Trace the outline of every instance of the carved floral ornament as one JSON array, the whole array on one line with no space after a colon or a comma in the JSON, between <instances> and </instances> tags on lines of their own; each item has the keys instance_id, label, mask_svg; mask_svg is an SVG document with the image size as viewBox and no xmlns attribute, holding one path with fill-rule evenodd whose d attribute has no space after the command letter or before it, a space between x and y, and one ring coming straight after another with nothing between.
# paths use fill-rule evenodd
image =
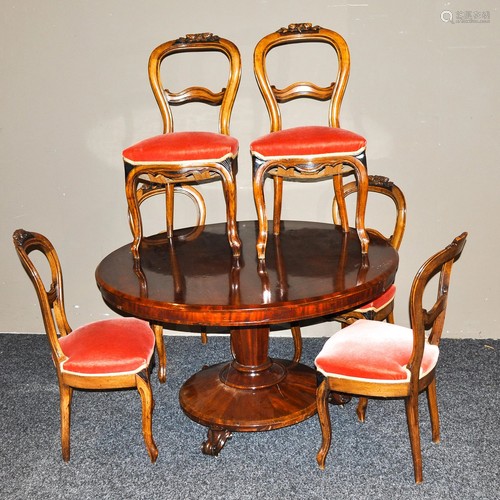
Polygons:
<instances>
[{"instance_id":1,"label":"carved floral ornament","mask_svg":"<svg viewBox=\"0 0 500 500\"><path fill-rule=\"evenodd\" d=\"M467 236L467 233L463 233L459 236L454 238L454 240L444 249L445 251L451 249L449 248L457 247L460 241L466 236Z\"/></svg>"},{"instance_id":2,"label":"carved floral ornament","mask_svg":"<svg viewBox=\"0 0 500 500\"><path fill-rule=\"evenodd\" d=\"M318 25L314 26L310 23L299 23L295 24L291 24L286 28L280 28L277 32L284 35L287 34L298 33L313 32L317 32L322 28Z\"/></svg>"},{"instance_id":3,"label":"carved floral ornament","mask_svg":"<svg viewBox=\"0 0 500 500\"><path fill-rule=\"evenodd\" d=\"M191 34L187 34L185 37L181 37L174 42L177 44L202 43L205 42L205 43L210 42L219 42L220 37L211 33L207 32L205 33Z\"/></svg>"},{"instance_id":4,"label":"carved floral ornament","mask_svg":"<svg viewBox=\"0 0 500 500\"><path fill-rule=\"evenodd\" d=\"M19 229L14 232L13 237L14 244L19 247L23 246L25 241L29 239L34 238L34 235L30 232L24 231L23 229Z\"/></svg>"},{"instance_id":5,"label":"carved floral ornament","mask_svg":"<svg viewBox=\"0 0 500 500\"><path fill-rule=\"evenodd\" d=\"M374 185L386 188L387 189L391 189L394 185L394 183L387 178L388 177L378 175L375 175L371 176L371 183Z\"/></svg>"}]
</instances>

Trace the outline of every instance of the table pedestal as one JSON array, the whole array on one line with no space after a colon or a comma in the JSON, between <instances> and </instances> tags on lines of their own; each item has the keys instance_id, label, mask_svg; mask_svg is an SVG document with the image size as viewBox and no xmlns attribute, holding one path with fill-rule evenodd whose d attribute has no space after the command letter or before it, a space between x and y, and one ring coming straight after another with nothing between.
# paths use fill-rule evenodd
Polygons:
<instances>
[{"instance_id":1,"label":"table pedestal","mask_svg":"<svg viewBox=\"0 0 500 500\"><path fill-rule=\"evenodd\" d=\"M237 328L231 330L231 344L234 360L209 367L192 376L181 388L179 398L182 409L191 419L209 428L207 441L202 444L202 451L207 454L217 455L233 431L257 431L270 430L295 424L315 414L316 410L316 371L305 365L287 360L268 358L269 327L265 328Z\"/></svg>"}]
</instances>

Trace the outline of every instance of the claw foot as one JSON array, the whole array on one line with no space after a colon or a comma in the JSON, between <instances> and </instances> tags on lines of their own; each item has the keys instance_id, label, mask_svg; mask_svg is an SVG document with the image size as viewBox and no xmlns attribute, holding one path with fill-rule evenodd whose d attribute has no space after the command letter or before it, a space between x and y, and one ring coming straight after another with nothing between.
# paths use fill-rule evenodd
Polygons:
<instances>
[{"instance_id":1,"label":"claw foot","mask_svg":"<svg viewBox=\"0 0 500 500\"><path fill-rule=\"evenodd\" d=\"M203 442L201 446L202 453L207 455L218 456L221 450L225 444L227 440L231 439L231 432L224 429L216 428L209 428L207 436L208 437L207 441Z\"/></svg>"}]
</instances>

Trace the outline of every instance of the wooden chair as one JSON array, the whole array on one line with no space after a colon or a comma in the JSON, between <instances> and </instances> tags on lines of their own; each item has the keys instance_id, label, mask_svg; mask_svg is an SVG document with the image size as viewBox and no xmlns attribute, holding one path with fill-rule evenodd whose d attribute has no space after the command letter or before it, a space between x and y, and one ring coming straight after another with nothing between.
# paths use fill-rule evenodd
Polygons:
<instances>
[{"instance_id":1,"label":"wooden chair","mask_svg":"<svg viewBox=\"0 0 500 500\"><path fill-rule=\"evenodd\" d=\"M19 229L13 233L14 244L23 266L33 283L38 296L45 328L57 373L60 391L61 435L63 461L70 461L70 413L73 389L110 389L137 388L142 402L142 430L146 446L152 463L156 461L158 453L152 434L152 413L154 406L149 376L151 359L154 353L155 337L147 322L134 318L122 318L97 321L72 330L69 325L65 314L61 266L55 250L50 242L40 234ZM29 254L36 250L45 255L50 266L51 278L50 288L46 287Z\"/></svg>"},{"instance_id":2,"label":"wooden chair","mask_svg":"<svg viewBox=\"0 0 500 500\"><path fill-rule=\"evenodd\" d=\"M163 119L163 134L144 140L126 149L123 153L130 226L133 234L132 252L135 258L139 259L139 248L143 235L143 229L140 206L144 200L157 194L166 194L166 233L169 238L173 236L173 221L174 191L186 194L195 202L198 210L198 225L204 225L206 211L203 196L190 184L219 177L222 182L226 205L228 239L234 256L240 256L241 246L236 227L236 180L238 141L229 135L229 125L232 109L241 78L241 61L238 49L232 42L209 33L185 36L165 43L153 50L149 60L149 80ZM229 74L227 86L217 93L203 87L191 87L176 93L164 88L160 73L162 62L169 56L193 51L206 52L222 52L229 60ZM209 132L187 131L175 132L171 107L194 102L203 103L220 107L219 118L219 133Z\"/></svg>"},{"instance_id":3,"label":"wooden chair","mask_svg":"<svg viewBox=\"0 0 500 500\"><path fill-rule=\"evenodd\" d=\"M391 236L387 237L375 229L369 229L370 232L374 233L388 241L395 249L399 251L406 225L406 201L403 193L397 186L386 177L380 176L368 176L368 191L379 193L388 197L394 202L396 213L395 224ZM394 283L388 290L371 302L360 307L352 311L346 312L334 319L343 323L343 327L359 319L364 319L382 321L386 320L391 323L394 323L393 309L396 290ZM353 182L344 186L344 197L356 192L357 188L357 184ZM333 217L335 224L340 224L340 217L336 198L333 203Z\"/></svg>"},{"instance_id":4,"label":"wooden chair","mask_svg":"<svg viewBox=\"0 0 500 500\"><path fill-rule=\"evenodd\" d=\"M415 481L420 484L423 478L418 415L418 396L421 391L426 390L429 406L433 442L439 442L439 422L436 393L435 370L439 354L439 345L445 318L451 269L454 262L460 255L465 244L467 233L463 233L444 249L433 256L420 268L413 282L410 294L410 317L412 329L380 321L358 320L331 337L325 344L315 361L319 376L323 376L317 390L317 407L323 436L322 444L317 456L319 467L323 470L331 439L331 426L328 401L330 391L368 397L405 398L407 417L414 467ZM436 303L427 311L423 306L424 289L429 281L436 273L440 273ZM358 415L362 421L365 415ZM430 329L430 335L425 333Z\"/></svg>"},{"instance_id":5,"label":"wooden chair","mask_svg":"<svg viewBox=\"0 0 500 500\"><path fill-rule=\"evenodd\" d=\"M254 72L269 113L271 124L270 133L253 141L250 147L253 161L253 189L259 224L259 234L257 242L258 259L264 259L267 240L267 218L264 194L265 176L272 176L274 181L273 234L279 234L281 214L283 178L306 180L333 177L335 193L339 203L343 229L348 232L347 214L342 196L343 173L353 171L359 186L356 220L356 225L363 253L367 252L369 241L364 225L364 215L367 193L367 178L365 153L366 141L362 136L340 128L339 119L340 108L350 72L350 57L347 44L341 36L333 31L306 23L290 25L264 37L257 45L254 52ZM280 90L270 83L266 68L266 58L270 50L281 45L303 42L319 42L329 44L335 51L335 61L338 65L336 81L328 87L321 87L309 82L298 82ZM301 126L283 130L279 104L303 97L330 102L328 126Z\"/></svg>"}]
</instances>

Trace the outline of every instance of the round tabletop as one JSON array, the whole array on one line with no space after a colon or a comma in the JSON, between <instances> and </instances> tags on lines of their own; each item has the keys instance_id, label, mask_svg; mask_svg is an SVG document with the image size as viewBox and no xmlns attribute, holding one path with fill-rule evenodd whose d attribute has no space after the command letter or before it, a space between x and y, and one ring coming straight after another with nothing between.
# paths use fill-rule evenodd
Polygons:
<instances>
[{"instance_id":1,"label":"round tabletop","mask_svg":"<svg viewBox=\"0 0 500 500\"><path fill-rule=\"evenodd\" d=\"M358 236L354 230L344 234L341 228L332 224L296 221L282 221L280 236L273 236L271 230L264 262L258 260L256 250L258 225L256 221L238 222L238 232L243 245L242 254L237 260L233 258L228 242L225 223L207 225L197 230L178 230L174 239L168 240L162 234L144 239L140 248L140 260L134 261L129 245L122 246L102 260L96 271L96 281L104 299L115 309L148 320L168 323L231 326L264 325L302 320L340 312L371 301L386 290L393 283L398 264L398 255L392 246L383 239L371 233L368 254L362 257Z\"/></svg>"}]
</instances>

